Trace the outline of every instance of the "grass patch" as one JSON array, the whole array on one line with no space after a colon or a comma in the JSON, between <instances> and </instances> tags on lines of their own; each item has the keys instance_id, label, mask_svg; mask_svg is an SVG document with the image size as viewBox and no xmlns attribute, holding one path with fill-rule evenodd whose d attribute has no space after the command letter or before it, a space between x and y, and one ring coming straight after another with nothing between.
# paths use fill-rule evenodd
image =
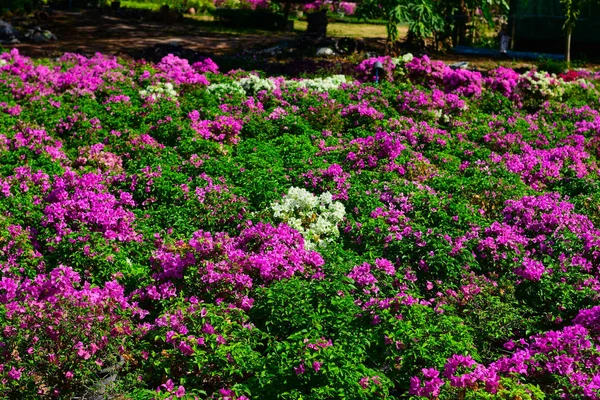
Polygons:
<instances>
[{"instance_id":1,"label":"grass patch","mask_svg":"<svg viewBox=\"0 0 600 400\"><path fill-rule=\"evenodd\" d=\"M160 10L161 4L159 3L141 2L139 1L122 0L121 3L121 7L126 8L138 9L142 9L156 11Z\"/></svg>"},{"instance_id":2,"label":"grass patch","mask_svg":"<svg viewBox=\"0 0 600 400\"><path fill-rule=\"evenodd\" d=\"M356 38L360 37L365 38L385 38L387 34L385 26L381 25L352 23L333 22L328 24L327 31L327 35L334 37L352 37ZM294 31L301 33L302 32L306 31L307 25L307 21L294 21ZM399 29L401 36L405 35L408 30L408 25L401 25Z\"/></svg>"}]
</instances>

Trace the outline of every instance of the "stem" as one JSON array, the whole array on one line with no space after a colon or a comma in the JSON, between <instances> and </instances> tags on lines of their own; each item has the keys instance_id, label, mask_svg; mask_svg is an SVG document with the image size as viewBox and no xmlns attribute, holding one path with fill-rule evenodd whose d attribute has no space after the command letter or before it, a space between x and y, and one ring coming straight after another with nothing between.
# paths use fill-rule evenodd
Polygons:
<instances>
[{"instance_id":1,"label":"stem","mask_svg":"<svg viewBox=\"0 0 600 400\"><path fill-rule=\"evenodd\" d=\"M386 26L387 35L385 45L385 55L389 55L390 46L391 36L392 35L391 30L391 29L389 22Z\"/></svg>"},{"instance_id":2,"label":"stem","mask_svg":"<svg viewBox=\"0 0 600 400\"><path fill-rule=\"evenodd\" d=\"M565 54L567 65L570 66L571 40L573 27L571 26L570 25L567 29L567 37L566 54Z\"/></svg>"},{"instance_id":3,"label":"stem","mask_svg":"<svg viewBox=\"0 0 600 400\"><path fill-rule=\"evenodd\" d=\"M386 43L386 55L390 55L392 52L393 47L398 39L398 35L397 24L394 20L394 22L388 19L388 21L386 25L387 34Z\"/></svg>"}]
</instances>

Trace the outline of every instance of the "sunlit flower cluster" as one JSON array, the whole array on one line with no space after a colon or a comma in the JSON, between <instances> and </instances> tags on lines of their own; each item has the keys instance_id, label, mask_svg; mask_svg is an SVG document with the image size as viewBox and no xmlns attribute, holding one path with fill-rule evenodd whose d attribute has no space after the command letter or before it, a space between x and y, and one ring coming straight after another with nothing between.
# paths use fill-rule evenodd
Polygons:
<instances>
[{"instance_id":1,"label":"sunlit flower cluster","mask_svg":"<svg viewBox=\"0 0 600 400\"><path fill-rule=\"evenodd\" d=\"M282 78L262 78L253 74L251 74L246 77L227 83L216 83L208 86L208 90L217 96L221 97L225 95L254 95L262 91L273 92L278 90L298 88L305 88L313 91L324 92L337 89L348 79L343 75L335 75L324 78L304 79L286 80Z\"/></svg>"},{"instance_id":2,"label":"sunlit flower cluster","mask_svg":"<svg viewBox=\"0 0 600 400\"><path fill-rule=\"evenodd\" d=\"M333 201L331 193L327 192L317 196L304 189L295 187L291 187L288 191L287 195L281 201L272 203L271 208L273 212L273 216L282 220L294 229L301 233L305 240L305 244L308 249L313 249L326 246L336 238L339 234L338 225L343 219L345 215L345 209L343 204L338 201Z\"/></svg>"},{"instance_id":3,"label":"sunlit flower cluster","mask_svg":"<svg viewBox=\"0 0 600 400\"><path fill-rule=\"evenodd\" d=\"M164 83L160 82L154 85L150 85L144 89L139 91L140 96L144 99L149 99L153 101L156 101L163 98L171 100L177 100L178 94L174 87L172 83Z\"/></svg>"}]
</instances>

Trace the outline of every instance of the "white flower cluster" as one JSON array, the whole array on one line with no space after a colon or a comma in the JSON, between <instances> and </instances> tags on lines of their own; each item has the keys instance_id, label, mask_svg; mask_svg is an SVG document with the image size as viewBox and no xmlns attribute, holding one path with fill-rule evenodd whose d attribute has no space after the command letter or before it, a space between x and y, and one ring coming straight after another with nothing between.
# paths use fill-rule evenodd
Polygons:
<instances>
[{"instance_id":1,"label":"white flower cluster","mask_svg":"<svg viewBox=\"0 0 600 400\"><path fill-rule=\"evenodd\" d=\"M273 78L261 78L255 75L251 75L247 77L230 83L212 84L208 86L207 90L220 98L227 94L253 95L261 91L271 92L278 89L291 88L307 88L311 90L320 92L338 89L340 85L346 82L346 77L343 75L334 75L330 77L322 78L291 80L285 80Z\"/></svg>"},{"instance_id":2,"label":"white flower cluster","mask_svg":"<svg viewBox=\"0 0 600 400\"><path fill-rule=\"evenodd\" d=\"M451 119L449 115L448 114L444 114L442 109L438 109L434 111L433 111L432 115L433 115L435 120L438 121L440 120L445 123L449 123ZM461 109L466 110L467 108L466 106Z\"/></svg>"},{"instance_id":3,"label":"white flower cluster","mask_svg":"<svg viewBox=\"0 0 600 400\"><path fill-rule=\"evenodd\" d=\"M226 83L211 84L206 88L210 93L222 99L225 95L236 95L245 96L246 92L241 85L236 82Z\"/></svg>"},{"instance_id":4,"label":"white flower cluster","mask_svg":"<svg viewBox=\"0 0 600 400\"><path fill-rule=\"evenodd\" d=\"M264 90L264 91L271 92L277 89L278 87L277 83L271 79L264 79L259 77L255 75L250 75L247 77L239 80L239 85L248 93L254 94Z\"/></svg>"},{"instance_id":5,"label":"white flower cluster","mask_svg":"<svg viewBox=\"0 0 600 400\"><path fill-rule=\"evenodd\" d=\"M405 64L413 60L414 56L410 53L408 53L400 57L394 58L392 58L392 61L395 66L396 74L399 76L404 76L406 73Z\"/></svg>"},{"instance_id":6,"label":"white flower cluster","mask_svg":"<svg viewBox=\"0 0 600 400\"><path fill-rule=\"evenodd\" d=\"M410 53L406 53L400 57L394 58L392 58L392 62L396 65L402 65L407 63L413 60L414 56Z\"/></svg>"},{"instance_id":7,"label":"white flower cluster","mask_svg":"<svg viewBox=\"0 0 600 400\"><path fill-rule=\"evenodd\" d=\"M308 88L308 89L321 92L326 91L339 89L340 85L346 82L346 77L343 75L334 75L329 77L323 78L305 79L294 81L288 80L284 82L290 87Z\"/></svg>"},{"instance_id":8,"label":"white flower cluster","mask_svg":"<svg viewBox=\"0 0 600 400\"><path fill-rule=\"evenodd\" d=\"M305 247L310 250L325 246L339 236L339 231L337 225L345 217L345 209L343 204L337 201L333 203L331 194L327 192L317 196L301 188L291 187L283 201L271 203L271 208L274 213L274 217L281 219L294 229L301 233L305 240Z\"/></svg>"},{"instance_id":9,"label":"white flower cluster","mask_svg":"<svg viewBox=\"0 0 600 400\"><path fill-rule=\"evenodd\" d=\"M526 84L521 87L525 90L531 92L532 95L537 95L543 98L560 98L564 92L564 81L553 74L542 73L537 71L532 71L524 74L521 77Z\"/></svg>"},{"instance_id":10,"label":"white flower cluster","mask_svg":"<svg viewBox=\"0 0 600 400\"><path fill-rule=\"evenodd\" d=\"M4 59L0 59L0 67L2 67L6 65L7 65L7 63Z\"/></svg>"},{"instance_id":11,"label":"white flower cluster","mask_svg":"<svg viewBox=\"0 0 600 400\"><path fill-rule=\"evenodd\" d=\"M565 84L567 89L572 89L575 87L579 87L588 90L593 89L596 87L595 86L592 82L582 78L576 80L563 83Z\"/></svg>"},{"instance_id":12,"label":"white flower cluster","mask_svg":"<svg viewBox=\"0 0 600 400\"><path fill-rule=\"evenodd\" d=\"M143 99L150 99L155 101L161 98L167 98L172 100L176 99L178 95L174 88L173 83L163 83L161 82L157 84L148 86L146 89L139 91L140 95Z\"/></svg>"}]
</instances>

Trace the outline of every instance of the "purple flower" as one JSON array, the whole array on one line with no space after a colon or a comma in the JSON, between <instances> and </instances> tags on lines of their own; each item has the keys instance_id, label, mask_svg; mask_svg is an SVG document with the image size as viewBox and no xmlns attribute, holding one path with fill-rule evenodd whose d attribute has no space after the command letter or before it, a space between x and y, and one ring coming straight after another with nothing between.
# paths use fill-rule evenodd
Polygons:
<instances>
[{"instance_id":1,"label":"purple flower","mask_svg":"<svg viewBox=\"0 0 600 400\"><path fill-rule=\"evenodd\" d=\"M295 370L296 375L301 375L305 373L305 367L304 363L300 363L297 367L294 367L294 372Z\"/></svg>"},{"instance_id":2,"label":"purple flower","mask_svg":"<svg viewBox=\"0 0 600 400\"><path fill-rule=\"evenodd\" d=\"M322 365L322 363L315 361L314 361L312 365L313 368L315 372L319 372L320 369Z\"/></svg>"},{"instance_id":3,"label":"purple flower","mask_svg":"<svg viewBox=\"0 0 600 400\"><path fill-rule=\"evenodd\" d=\"M181 398L184 397L186 392L184 387L180 385L176 391L174 393L177 398Z\"/></svg>"},{"instance_id":4,"label":"purple flower","mask_svg":"<svg viewBox=\"0 0 600 400\"><path fill-rule=\"evenodd\" d=\"M7 376L11 379L15 380L19 380L21 377L23 368L16 369L15 367L12 367L8 373Z\"/></svg>"},{"instance_id":5,"label":"purple flower","mask_svg":"<svg viewBox=\"0 0 600 400\"><path fill-rule=\"evenodd\" d=\"M364 377L360 379L359 384L363 389L366 389L369 385L369 377Z\"/></svg>"}]
</instances>

